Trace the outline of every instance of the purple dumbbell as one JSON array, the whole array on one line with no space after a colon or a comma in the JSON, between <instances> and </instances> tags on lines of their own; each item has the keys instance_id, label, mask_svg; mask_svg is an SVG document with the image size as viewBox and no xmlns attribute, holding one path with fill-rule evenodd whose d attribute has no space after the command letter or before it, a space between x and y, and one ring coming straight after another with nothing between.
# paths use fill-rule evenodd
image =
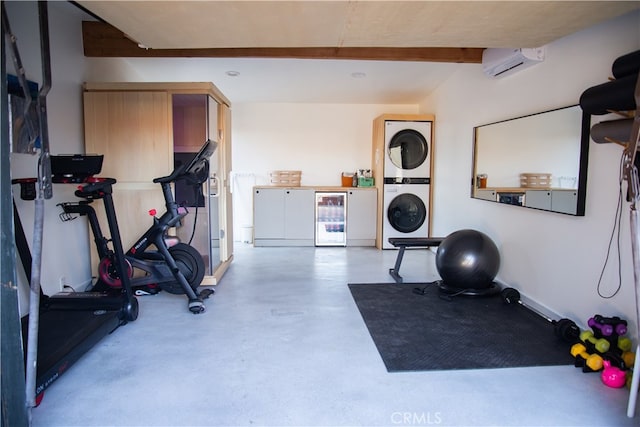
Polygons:
<instances>
[{"instance_id":1,"label":"purple dumbbell","mask_svg":"<svg viewBox=\"0 0 640 427\"><path fill-rule=\"evenodd\" d=\"M596 328L603 336L607 336L616 335L621 336L626 334L627 330L627 322L623 320L616 316L610 318L606 318L600 315L596 315L588 320L588 326L592 328Z\"/></svg>"},{"instance_id":2,"label":"purple dumbbell","mask_svg":"<svg viewBox=\"0 0 640 427\"><path fill-rule=\"evenodd\" d=\"M606 324L599 323L595 318L590 318L588 321L588 326L595 330L597 329L603 336L610 336L613 334L614 330L613 326Z\"/></svg>"}]
</instances>

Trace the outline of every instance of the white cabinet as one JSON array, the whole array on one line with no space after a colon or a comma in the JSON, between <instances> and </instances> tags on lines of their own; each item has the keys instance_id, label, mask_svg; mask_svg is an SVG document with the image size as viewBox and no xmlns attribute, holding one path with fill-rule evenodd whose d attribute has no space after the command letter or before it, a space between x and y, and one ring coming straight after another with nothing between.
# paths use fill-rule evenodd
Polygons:
<instances>
[{"instance_id":1,"label":"white cabinet","mask_svg":"<svg viewBox=\"0 0 640 427\"><path fill-rule=\"evenodd\" d=\"M314 246L314 213L315 191L311 189L279 188L255 188L254 193L254 246Z\"/></svg>"},{"instance_id":2,"label":"white cabinet","mask_svg":"<svg viewBox=\"0 0 640 427\"><path fill-rule=\"evenodd\" d=\"M255 187L253 196L254 212L254 246L315 246L316 206L316 192L324 192L337 190L324 187L287 188L283 187ZM346 232L346 246L375 246L376 228L377 190L373 188L350 188L339 190L347 193Z\"/></svg>"},{"instance_id":3,"label":"white cabinet","mask_svg":"<svg viewBox=\"0 0 640 427\"><path fill-rule=\"evenodd\" d=\"M577 190L553 190L551 193L552 205L552 209L556 212L565 213L569 214L576 215L577 211Z\"/></svg>"},{"instance_id":4,"label":"white cabinet","mask_svg":"<svg viewBox=\"0 0 640 427\"><path fill-rule=\"evenodd\" d=\"M377 191L375 188L367 189L359 189L355 188L348 191L347 200L347 219L346 224L347 240L346 242L347 246L375 246L376 232L376 227Z\"/></svg>"},{"instance_id":5,"label":"white cabinet","mask_svg":"<svg viewBox=\"0 0 640 427\"><path fill-rule=\"evenodd\" d=\"M475 195L474 197L479 199L493 201L497 201L497 195L496 190L480 189L476 189L475 191Z\"/></svg>"},{"instance_id":6,"label":"white cabinet","mask_svg":"<svg viewBox=\"0 0 640 427\"><path fill-rule=\"evenodd\" d=\"M577 211L577 190L552 189L554 190L527 190L525 196L525 206L534 208L575 215Z\"/></svg>"},{"instance_id":7,"label":"white cabinet","mask_svg":"<svg viewBox=\"0 0 640 427\"><path fill-rule=\"evenodd\" d=\"M551 194L551 190L527 190L525 193L525 197L524 206L534 208L546 210L551 210L552 203Z\"/></svg>"},{"instance_id":8,"label":"white cabinet","mask_svg":"<svg viewBox=\"0 0 640 427\"><path fill-rule=\"evenodd\" d=\"M266 239L284 239L284 190L278 189L254 189L254 238L256 241Z\"/></svg>"},{"instance_id":9,"label":"white cabinet","mask_svg":"<svg viewBox=\"0 0 640 427\"><path fill-rule=\"evenodd\" d=\"M285 223L284 234L284 238L288 240L294 240L304 245L314 245L315 191L308 189L284 189L284 219Z\"/></svg>"}]
</instances>

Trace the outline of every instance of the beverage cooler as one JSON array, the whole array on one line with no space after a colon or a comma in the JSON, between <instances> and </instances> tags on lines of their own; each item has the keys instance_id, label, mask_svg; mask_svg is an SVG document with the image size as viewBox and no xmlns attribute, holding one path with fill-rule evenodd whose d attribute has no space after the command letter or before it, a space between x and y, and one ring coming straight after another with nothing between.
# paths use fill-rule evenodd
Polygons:
<instances>
[{"instance_id":1,"label":"beverage cooler","mask_svg":"<svg viewBox=\"0 0 640 427\"><path fill-rule=\"evenodd\" d=\"M347 192L315 192L315 216L316 220L315 225L315 246L346 246L346 214Z\"/></svg>"}]
</instances>

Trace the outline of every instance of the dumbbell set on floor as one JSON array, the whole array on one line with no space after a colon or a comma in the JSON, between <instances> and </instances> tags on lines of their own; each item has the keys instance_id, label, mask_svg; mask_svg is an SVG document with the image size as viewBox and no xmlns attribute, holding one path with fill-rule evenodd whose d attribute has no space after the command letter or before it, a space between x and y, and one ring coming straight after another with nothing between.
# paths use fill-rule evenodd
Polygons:
<instances>
[{"instance_id":1,"label":"dumbbell set on floor","mask_svg":"<svg viewBox=\"0 0 640 427\"><path fill-rule=\"evenodd\" d=\"M580 333L580 343L576 344L582 345L588 353L599 356L605 360L610 361L612 365L623 369L633 366L635 354L631 352L632 347L632 343L630 339L626 337L617 337L613 340L609 340L601 337L599 338L591 331L586 330Z\"/></svg>"},{"instance_id":2,"label":"dumbbell set on floor","mask_svg":"<svg viewBox=\"0 0 640 427\"><path fill-rule=\"evenodd\" d=\"M627 322L617 317L605 317L598 314L588 320L588 325L593 329L580 332L580 343L574 344L571 349L571 353L575 358L575 366L582 368L583 372L593 372L602 371L600 375L603 383L608 386L616 388L630 385L632 370L635 360L635 354L631 351L633 346L630 339L623 336L627 331Z\"/></svg>"},{"instance_id":3,"label":"dumbbell set on floor","mask_svg":"<svg viewBox=\"0 0 640 427\"><path fill-rule=\"evenodd\" d=\"M597 314L588 320L588 325L592 330L581 331L575 322L565 318L555 321L538 310L522 301L519 291L513 288L504 288L501 292L501 297L506 304L518 304L546 320L553 325L555 335L566 343L571 344L570 353L574 358L575 366L582 368L582 372L595 372L602 371L602 379L605 384L612 387L624 386L623 381L617 381L620 377L628 376L629 370L633 365L635 360L635 354L631 352L632 346L631 340L624 336L627 332L627 322L619 317L605 317ZM611 381L615 377L616 381Z\"/></svg>"},{"instance_id":4,"label":"dumbbell set on floor","mask_svg":"<svg viewBox=\"0 0 640 427\"><path fill-rule=\"evenodd\" d=\"M580 342L571 346L571 353L575 358L575 367L581 367L583 372L596 372L601 371L602 382L607 386L617 388L626 386L630 387L633 366L635 361L635 354L631 351L632 343L630 339L613 333L607 338L602 337L600 328L594 326L593 331L584 330L580 335ZM619 328L618 332L626 331L626 329ZM612 332L616 329L606 329ZM593 318L588 323L592 324ZM608 320L613 318L601 318Z\"/></svg>"}]
</instances>

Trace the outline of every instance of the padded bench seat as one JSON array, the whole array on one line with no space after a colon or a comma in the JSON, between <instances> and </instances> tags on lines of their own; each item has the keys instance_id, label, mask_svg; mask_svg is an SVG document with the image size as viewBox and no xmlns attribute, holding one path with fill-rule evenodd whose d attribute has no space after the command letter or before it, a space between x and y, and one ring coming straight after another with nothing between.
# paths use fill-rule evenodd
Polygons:
<instances>
[{"instance_id":1,"label":"padded bench seat","mask_svg":"<svg viewBox=\"0 0 640 427\"><path fill-rule=\"evenodd\" d=\"M402 283L403 279L399 274L399 272L405 249L408 247L419 248L438 247L444 239L443 237L433 237L431 238L389 238L388 240L390 244L399 249L394 268L389 268L389 273L394 279L396 283Z\"/></svg>"}]
</instances>

